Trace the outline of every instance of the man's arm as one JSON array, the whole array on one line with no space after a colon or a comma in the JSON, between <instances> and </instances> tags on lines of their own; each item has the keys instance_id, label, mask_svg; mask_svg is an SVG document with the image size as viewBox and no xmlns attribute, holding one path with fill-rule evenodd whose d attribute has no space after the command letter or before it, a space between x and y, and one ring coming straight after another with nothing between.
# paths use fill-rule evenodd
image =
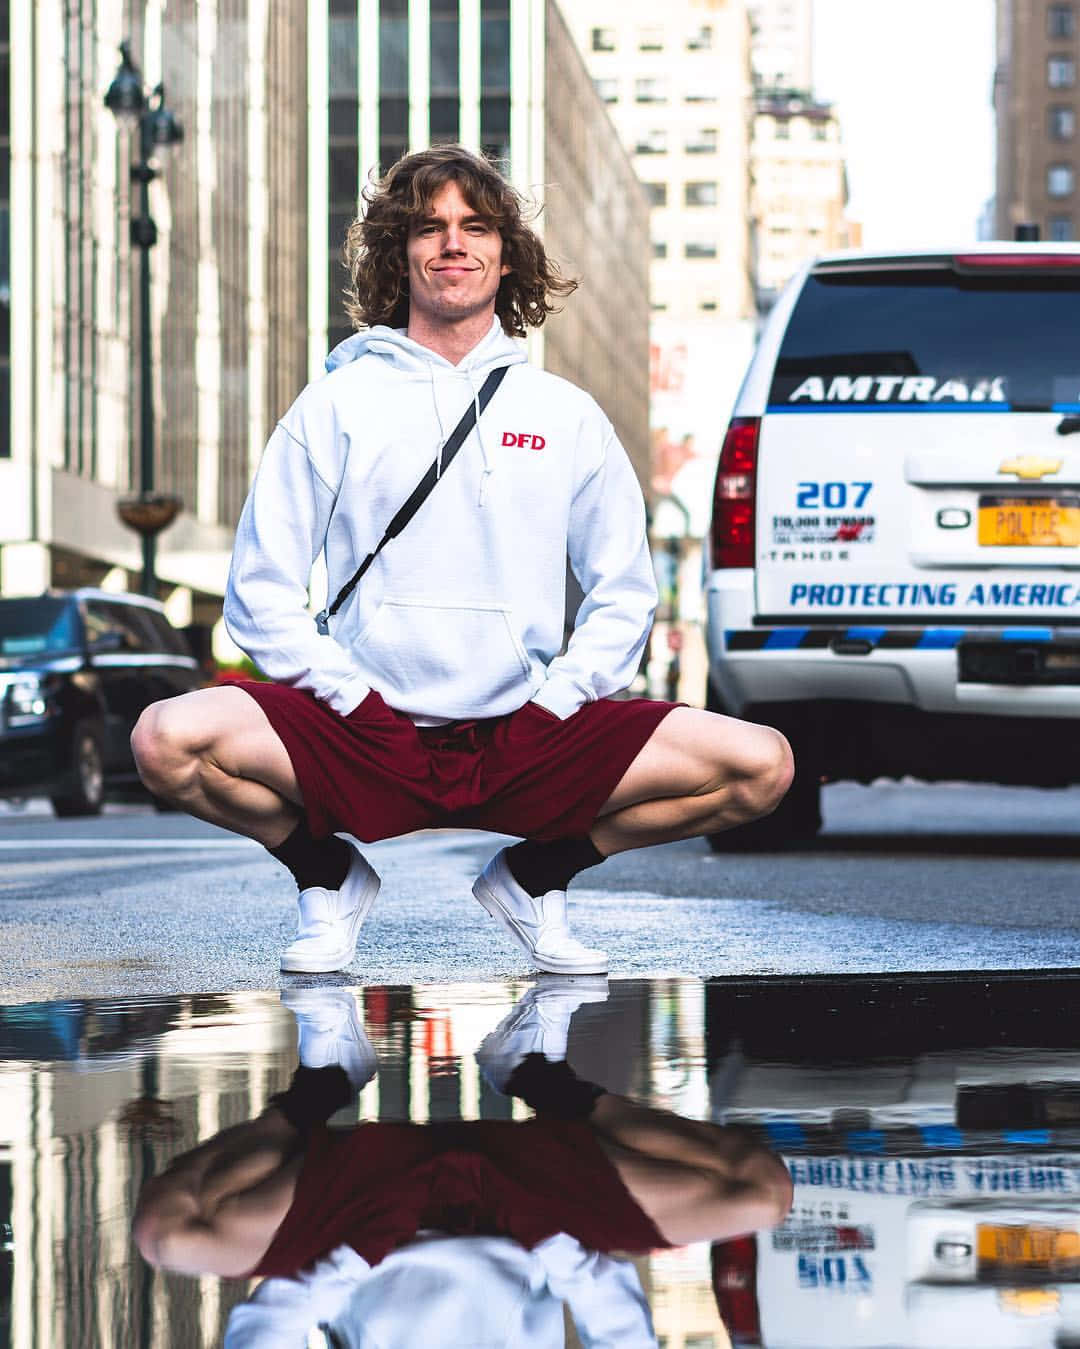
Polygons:
<instances>
[{"instance_id":1,"label":"man's arm","mask_svg":"<svg viewBox=\"0 0 1080 1349\"><path fill-rule=\"evenodd\" d=\"M630 461L607 421L600 460L578 489L571 508L568 536L568 551L572 570L584 593L567 651L551 662L546 680L533 699L563 719L586 703L626 688L635 676L657 604L657 592L647 534L644 500Z\"/></svg>"},{"instance_id":2,"label":"man's arm","mask_svg":"<svg viewBox=\"0 0 1080 1349\"><path fill-rule=\"evenodd\" d=\"M369 692L369 686L357 676L351 656L331 636L318 634L308 607L308 585L313 563L322 551L335 500L335 489L322 478L304 444L280 422L268 443L238 525L224 605L224 619L231 638L271 680L310 692L344 716L354 709Z\"/></svg>"}]
</instances>

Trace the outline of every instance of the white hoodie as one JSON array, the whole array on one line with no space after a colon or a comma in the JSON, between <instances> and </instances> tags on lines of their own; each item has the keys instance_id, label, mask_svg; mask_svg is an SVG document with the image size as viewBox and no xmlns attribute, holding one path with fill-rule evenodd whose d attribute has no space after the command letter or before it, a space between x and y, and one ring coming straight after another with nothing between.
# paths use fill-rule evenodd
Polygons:
<instances>
[{"instance_id":1,"label":"white hoodie","mask_svg":"<svg viewBox=\"0 0 1080 1349\"><path fill-rule=\"evenodd\" d=\"M348 1246L342 1246L296 1277L264 1279L250 1299L232 1308L223 1349L306 1349L311 1328L322 1325L333 1331L333 1343L364 1349L564 1349L563 1301L568 1306L584 1349L657 1349L649 1306L633 1263L588 1251L566 1233L553 1236L529 1251L507 1237L451 1237L429 1232L388 1254L374 1269Z\"/></svg>"},{"instance_id":2,"label":"white hoodie","mask_svg":"<svg viewBox=\"0 0 1080 1349\"><path fill-rule=\"evenodd\" d=\"M458 367L397 331L381 325L344 341L327 358L328 375L308 385L278 424L268 444L239 523L223 613L229 634L270 679L309 691L345 716L374 688L391 705L420 723L507 715L531 699L561 718L630 684L657 604L643 500L630 463L608 420L587 394L556 376L534 369L497 321ZM348 581L430 466L492 368L511 366L480 420L407 528L387 545L321 636L306 606L312 563L325 548L331 601ZM563 654L566 555L585 595L567 651Z\"/></svg>"}]
</instances>

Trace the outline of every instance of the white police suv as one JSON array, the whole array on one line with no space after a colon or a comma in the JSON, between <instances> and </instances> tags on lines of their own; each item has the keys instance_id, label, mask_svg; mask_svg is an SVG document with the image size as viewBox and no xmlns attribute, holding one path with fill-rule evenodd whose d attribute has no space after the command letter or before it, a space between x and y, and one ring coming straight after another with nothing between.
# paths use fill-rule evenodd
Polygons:
<instances>
[{"instance_id":1,"label":"white police suv","mask_svg":"<svg viewBox=\"0 0 1080 1349\"><path fill-rule=\"evenodd\" d=\"M847 253L819 258L795 276L770 314L735 405L720 454L706 567L709 708L775 725L791 739L797 760L796 783L775 816L713 839L715 847L769 845L807 839L819 829L821 781L905 776L1051 786L1080 780L1080 245L992 243L953 252Z\"/></svg>"}]
</instances>

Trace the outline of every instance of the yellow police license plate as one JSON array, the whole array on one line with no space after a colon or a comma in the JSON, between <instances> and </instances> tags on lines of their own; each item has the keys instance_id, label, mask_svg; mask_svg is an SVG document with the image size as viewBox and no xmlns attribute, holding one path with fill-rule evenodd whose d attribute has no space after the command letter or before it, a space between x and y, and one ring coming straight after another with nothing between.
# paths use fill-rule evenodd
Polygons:
<instances>
[{"instance_id":1,"label":"yellow police license plate","mask_svg":"<svg viewBox=\"0 0 1080 1349\"><path fill-rule=\"evenodd\" d=\"M1047 1226L979 1224L977 1228L977 1256L979 1273L985 1276L1010 1275L1023 1271L1075 1278L1080 1272L1080 1231Z\"/></svg>"},{"instance_id":2,"label":"yellow police license plate","mask_svg":"<svg viewBox=\"0 0 1080 1349\"><path fill-rule=\"evenodd\" d=\"M978 543L983 546L1080 547L1080 496L1063 495L1050 498L980 496L978 523Z\"/></svg>"}]
</instances>

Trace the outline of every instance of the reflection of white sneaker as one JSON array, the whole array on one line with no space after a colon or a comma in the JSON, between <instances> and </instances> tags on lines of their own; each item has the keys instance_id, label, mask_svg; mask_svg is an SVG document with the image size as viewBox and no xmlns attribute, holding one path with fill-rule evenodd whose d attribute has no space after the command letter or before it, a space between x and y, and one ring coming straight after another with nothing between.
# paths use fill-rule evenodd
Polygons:
<instances>
[{"instance_id":1,"label":"reflection of white sneaker","mask_svg":"<svg viewBox=\"0 0 1080 1349\"><path fill-rule=\"evenodd\" d=\"M507 849L501 849L489 862L473 886L473 896L527 950L537 970L562 974L605 974L608 968L607 953L586 947L570 935L567 924L567 898L565 890L552 890L535 899L514 879L506 859Z\"/></svg>"},{"instance_id":2,"label":"reflection of white sneaker","mask_svg":"<svg viewBox=\"0 0 1080 1349\"><path fill-rule=\"evenodd\" d=\"M536 985L529 989L511 1011L483 1041L475 1054L484 1077L500 1093L514 1069L527 1054L538 1052L550 1060L565 1060L571 1016L584 1003L605 1002L608 997L608 984L605 976L541 976Z\"/></svg>"},{"instance_id":3,"label":"reflection of white sneaker","mask_svg":"<svg viewBox=\"0 0 1080 1349\"><path fill-rule=\"evenodd\" d=\"M280 995L282 1003L295 1015L298 1027L298 1055L301 1065L312 1069L336 1065L344 1069L354 1089L358 1091L374 1076L378 1066L375 1052L359 1018L354 995L342 987L284 988Z\"/></svg>"},{"instance_id":4,"label":"reflection of white sneaker","mask_svg":"<svg viewBox=\"0 0 1080 1349\"><path fill-rule=\"evenodd\" d=\"M281 969L286 972L309 973L327 973L342 969L353 961L359 931L373 904L380 887L379 876L364 858L352 838L346 838L354 853L346 878L338 891L314 886L301 891L298 898L299 917L296 937L284 951L281 960Z\"/></svg>"}]
</instances>

